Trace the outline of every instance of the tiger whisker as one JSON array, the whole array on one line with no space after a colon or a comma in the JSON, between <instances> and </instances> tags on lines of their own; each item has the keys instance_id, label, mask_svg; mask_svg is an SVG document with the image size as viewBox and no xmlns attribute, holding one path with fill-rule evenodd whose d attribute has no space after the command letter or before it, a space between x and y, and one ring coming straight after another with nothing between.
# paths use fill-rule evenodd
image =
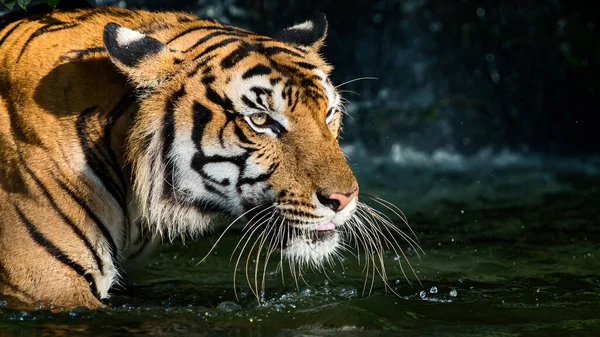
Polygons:
<instances>
[{"instance_id":1,"label":"tiger whisker","mask_svg":"<svg viewBox=\"0 0 600 337\"><path fill-rule=\"evenodd\" d=\"M273 222L269 221L266 225L262 235L263 238L260 241L259 247L258 247L257 251L255 268L254 275L254 282L256 293L259 293L258 282L258 274L260 262L260 257L264 244L269 237L269 235L271 231L274 227ZM266 270L266 264L269 261L265 261L265 265L264 267ZM276 222L279 218L278 218L274 221ZM263 283L264 281L264 274L263 276ZM259 305L260 303L260 298L259 300Z\"/></svg>"},{"instance_id":2,"label":"tiger whisker","mask_svg":"<svg viewBox=\"0 0 600 337\"><path fill-rule=\"evenodd\" d=\"M368 205L363 203L359 203L358 207L364 210L368 210L371 213L377 214L378 217L382 223L382 224L391 228L397 233L410 243L414 245L413 248L418 247L421 251L419 242L418 242L412 237L408 235L394 225L393 221L386 215L382 212Z\"/></svg>"},{"instance_id":3,"label":"tiger whisker","mask_svg":"<svg viewBox=\"0 0 600 337\"><path fill-rule=\"evenodd\" d=\"M361 96L360 94L354 91L348 90L338 90L339 93L350 93L358 95L356 96Z\"/></svg>"},{"instance_id":4,"label":"tiger whisker","mask_svg":"<svg viewBox=\"0 0 600 337\"><path fill-rule=\"evenodd\" d=\"M418 242L419 242L418 237L412 228L408 223L408 221L406 215L396 206L390 202L377 196L372 195L368 194L361 194L385 207L392 212L401 219L402 219L405 224L409 229L416 240Z\"/></svg>"},{"instance_id":5,"label":"tiger whisker","mask_svg":"<svg viewBox=\"0 0 600 337\"><path fill-rule=\"evenodd\" d=\"M350 80L349 80L340 84L334 87L337 89L341 87L350 83L362 80L376 80L379 78L373 77L361 77L357 78L354 79Z\"/></svg>"},{"instance_id":6,"label":"tiger whisker","mask_svg":"<svg viewBox=\"0 0 600 337\"><path fill-rule=\"evenodd\" d=\"M269 260L271 255L275 250L277 246L277 241L281 239L279 235L273 235L270 240L267 253L263 269L262 281L261 288L261 292L263 292L264 294L265 288L266 276L266 272ZM277 229L279 233L281 229L281 228L284 224L284 220L283 218L280 224ZM275 221L276 224L279 220L279 216Z\"/></svg>"},{"instance_id":7,"label":"tiger whisker","mask_svg":"<svg viewBox=\"0 0 600 337\"><path fill-rule=\"evenodd\" d=\"M360 214L365 212L364 209L366 209L370 212L368 214L376 220L376 221L372 223L373 226L376 222L384 226L396 244L391 246L392 247L397 257L401 255L407 263L413 274L419 283L421 284L417 274L409 260L395 238L389 230L390 228L394 230L402 236L411 246L415 251L420 258L418 251L415 246L422 250L419 244L417 243L404 233L396 228L393 224L380 216L380 212L364 204L359 207L360 211L356 212ZM398 263L403 274L406 280L411 284L410 280L407 276L405 272L400 259L398 259ZM378 226L374 226L380 235L384 238L385 241L389 241L381 231ZM397 251L394 246L398 247ZM399 250L400 254L397 254Z\"/></svg>"},{"instance_id":8,"label":"tiger whisker","mask_svg":"<svg viewBox=\"0 0 600 337\"><path fill-rule=\"evenodd\" d=\"M419 243L417 242L411 237L395 226L390 219L381 212L365 204L362 204L358 207L363 209L363 211L366 210L375 217L377 217L380 222L386 229L393 238L393 236L389 229L391 229L402 237L413 249L417 255L420 260L421 258L419 251L421 251L424 255L424 252L421 247Z\"/></svg>"},{"instance_id":9,"label":"tiger whisker","mask_svg":"<svg viewBox=\"0 0 600 337\"><path fill-rule=\"evenodd\" d=\"M205 261L206 259L212 252L223 237L225 234L237 221L250 212L260 207L264 206L264 204L261 204L254 207L243 213L235 219L224 229L222 233L218 238L209 251L196 265L196 266Z\"/></svg>"},{"instance_id":10,"label":"tiger whisker","mask_svg":"<svg viewBox=\"0 0 600 337\"><path fill-rule=\"evenodd\" d=\"M255 243L251 246L246 259L245 268L245 272L246 280L250 289L256 298L259 305L260 305L260 296L258 293L258 291L253 288L250 280L249 271L249 264L254 248L259 241L259 240L264 234L264 229L254 242ZM260 228L260 226L256 228Z\"/></svg>"},{"instance_id":11,"label":"tiger whisker","mask_svg":"<svg viewBox=\"0 0 600 337\"><path fill-rule=\"evenodd\" d=\"M373 222L367 218L364 218L365 221L371 225L371 227L375 229L375 233L383 237L384 238L384 242L386 242L386 245L391 246L397 256L399 256L398 252L395 248L383 234L379 228L376 224L376 222ZM399 265L403 274L405 278L409 283L410 284L411 283L406 274L399 260ZM402 249L400 247L399 249L402 255L406 260L406 257ZM362 209L361 212L357 212L359 216L364 216ZM383 249L378 249L378 253L381 250ZM412 265L411 268L412 270Z\"/></svg>"},{"instance_id":12,"label":"tiger whisker","mask_svg":"<svg viewBox=\"0 0 600 337\"><path fill-rule=\"evenodd\" d=\"M234 269L233 281L234 285L234 292L237 300L238 297L236 287L236 278L238 266L244 251L247 245L254 234L261 226L264 222L269 220L262 220L270 215L267 214L254 224L250 226L247 233L245 233L238 243L238 246L244 239L244 236L250 233L241 249L236 262ZM273 214L270 214L272 219ZM237 245L234 251L237 250ZM251 251L249 254L250 255Z\"/></svg>"},{"instance_id":13,"label":"tiger whisker","mask_svg":"<svg viewBox=\"0 0 600 337\"><path fill-rule=\"evenodd\" d=\"M255 225L261 221L266 217L270 215L269 213L265 214L254 223L253 222L254 219L264 213L275 207L277 205L273 205L260 211L252 217L242 229L243 233L245 230L245 232L239 240L230 257L230 263L232 259L234 254L246 235L251 231L251 228L254 228ZM248 228L247 230L245 229Z\"/></svg>"}]
</instances>

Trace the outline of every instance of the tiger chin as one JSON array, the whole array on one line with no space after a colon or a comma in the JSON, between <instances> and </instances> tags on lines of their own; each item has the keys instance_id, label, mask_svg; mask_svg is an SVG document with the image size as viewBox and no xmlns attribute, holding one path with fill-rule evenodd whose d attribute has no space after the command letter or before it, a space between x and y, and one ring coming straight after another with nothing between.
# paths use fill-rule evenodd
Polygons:
<instances>
[{"instance_id":1,"label":"tiger chin","mask_svg":"<svg viewBox=\"0 0 600 337\"><path fill-rule=\"evenodd\" d=\"M343 232L352 232L350 221L358 207L358 184L338 144L342 112L340 96L329 78L331 68L319 54L328 26L323 14L268 37L180 12L154 12L109 8L56 10L16 20L7 18L0 22L0 195L0 297L27 304L54 308L101 307L110 290L130 270L138 267L160 239L201 234L211 227L211 220L218 214L253 217L248 224L263 235L261 240L296 264L318 266L336 254L343 244Z\"/></svg>"}]
</instances>

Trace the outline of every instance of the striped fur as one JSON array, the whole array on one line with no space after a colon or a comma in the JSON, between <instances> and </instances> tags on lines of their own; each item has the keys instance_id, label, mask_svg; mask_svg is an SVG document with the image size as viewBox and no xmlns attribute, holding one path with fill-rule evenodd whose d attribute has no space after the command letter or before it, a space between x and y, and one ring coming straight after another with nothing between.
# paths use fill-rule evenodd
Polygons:
<instances>
[{"instance_id":1,"label":"striped fur","mask_svg":"<svg viewBox=\"0 0 600 337\"><path fill-rule=\"evenodd\" d=\"M340 98L327 76L331 69L318 53L325 36L326 20L321 16L278 33L277 40L208 19L199 19L186 13L136 11L113 8L58 10L14 21L0 19L0 165L0 295L29 305L97 308L128 267L138 268L153 245L163 237L200 234L210 227L211 218L220 213L239 215L259 205L273 205L278 218L289 228L313 231L324 223L333 222L340 226L350 217L357 202L339 212L327 196L338 193L348 195L359 189L336 141L340 127ZM340 245L338 234L320 235L321 243L315 246L315 237L290 241L283 247L288 257L319 264ZM260 125L253 121L266 113L267 123Z\"/></svg>"}]
</instances>

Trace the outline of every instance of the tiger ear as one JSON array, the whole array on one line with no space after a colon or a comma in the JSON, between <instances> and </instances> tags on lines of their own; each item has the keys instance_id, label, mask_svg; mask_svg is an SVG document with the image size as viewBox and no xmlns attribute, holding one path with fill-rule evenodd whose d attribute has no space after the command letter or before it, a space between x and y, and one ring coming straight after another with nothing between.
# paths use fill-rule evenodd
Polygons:
<instances>
[{"instance_id":1,"label":"tiger ear","mask_svg":"<svg viewBox=\"0 0 600 337\"><path fill-rule=\"evenodd\" d=\"M172 72L175 58L178 52L169 48L163 43L156 39L131 29L125 28L115 23L108 23L104 28L103 38L105 47L112 62L138 87L147 88L151 88L155 87L166 78Z\"/></svg>"},{"instance_id":2,"label":"tiger ear","mask_svg":"<svg viewBox=\"0 0 600 337\"><path fill-rule=\"evenodd\" d=\"M317 13L311 19L299 24L287 28L276 34L275 38L280 41L296 45L303 47L307 47L315 51L318 51L322 45L327 33L328 22L324 13Z\"/></svg>"}]
</instances>

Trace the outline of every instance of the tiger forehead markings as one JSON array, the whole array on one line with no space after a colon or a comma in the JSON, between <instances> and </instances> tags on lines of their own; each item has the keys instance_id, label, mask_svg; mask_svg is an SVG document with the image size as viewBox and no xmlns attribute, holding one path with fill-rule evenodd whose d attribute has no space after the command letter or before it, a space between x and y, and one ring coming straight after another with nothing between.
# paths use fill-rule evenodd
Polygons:
<instances>
[{"instance_id":1,"label":"tiger forehead markings","mask_svg":"<svg viewBox=\"0 0 600 337\"><path fill-rule=\"evenodd\" d=\"M162 237L195 236L207 230L214 216L222 213L249 218L250 237L259 232L262 243L299 266L319 266L336 255L348 233L359 239L370 259L381 250L382 229L371 231L356 217L358 185L336 141L341 127L340 96L328 78L331 68L318 53L326 34L327 23L323 15L286 29L271 38L184 13L131 10L109 8L57 10L20 19L8 16L0 20L0 158L0 205L0 295L28 305L65 307L84 306L97 308L124 272L135 271Z\"/></svg>"}]
</instances>

